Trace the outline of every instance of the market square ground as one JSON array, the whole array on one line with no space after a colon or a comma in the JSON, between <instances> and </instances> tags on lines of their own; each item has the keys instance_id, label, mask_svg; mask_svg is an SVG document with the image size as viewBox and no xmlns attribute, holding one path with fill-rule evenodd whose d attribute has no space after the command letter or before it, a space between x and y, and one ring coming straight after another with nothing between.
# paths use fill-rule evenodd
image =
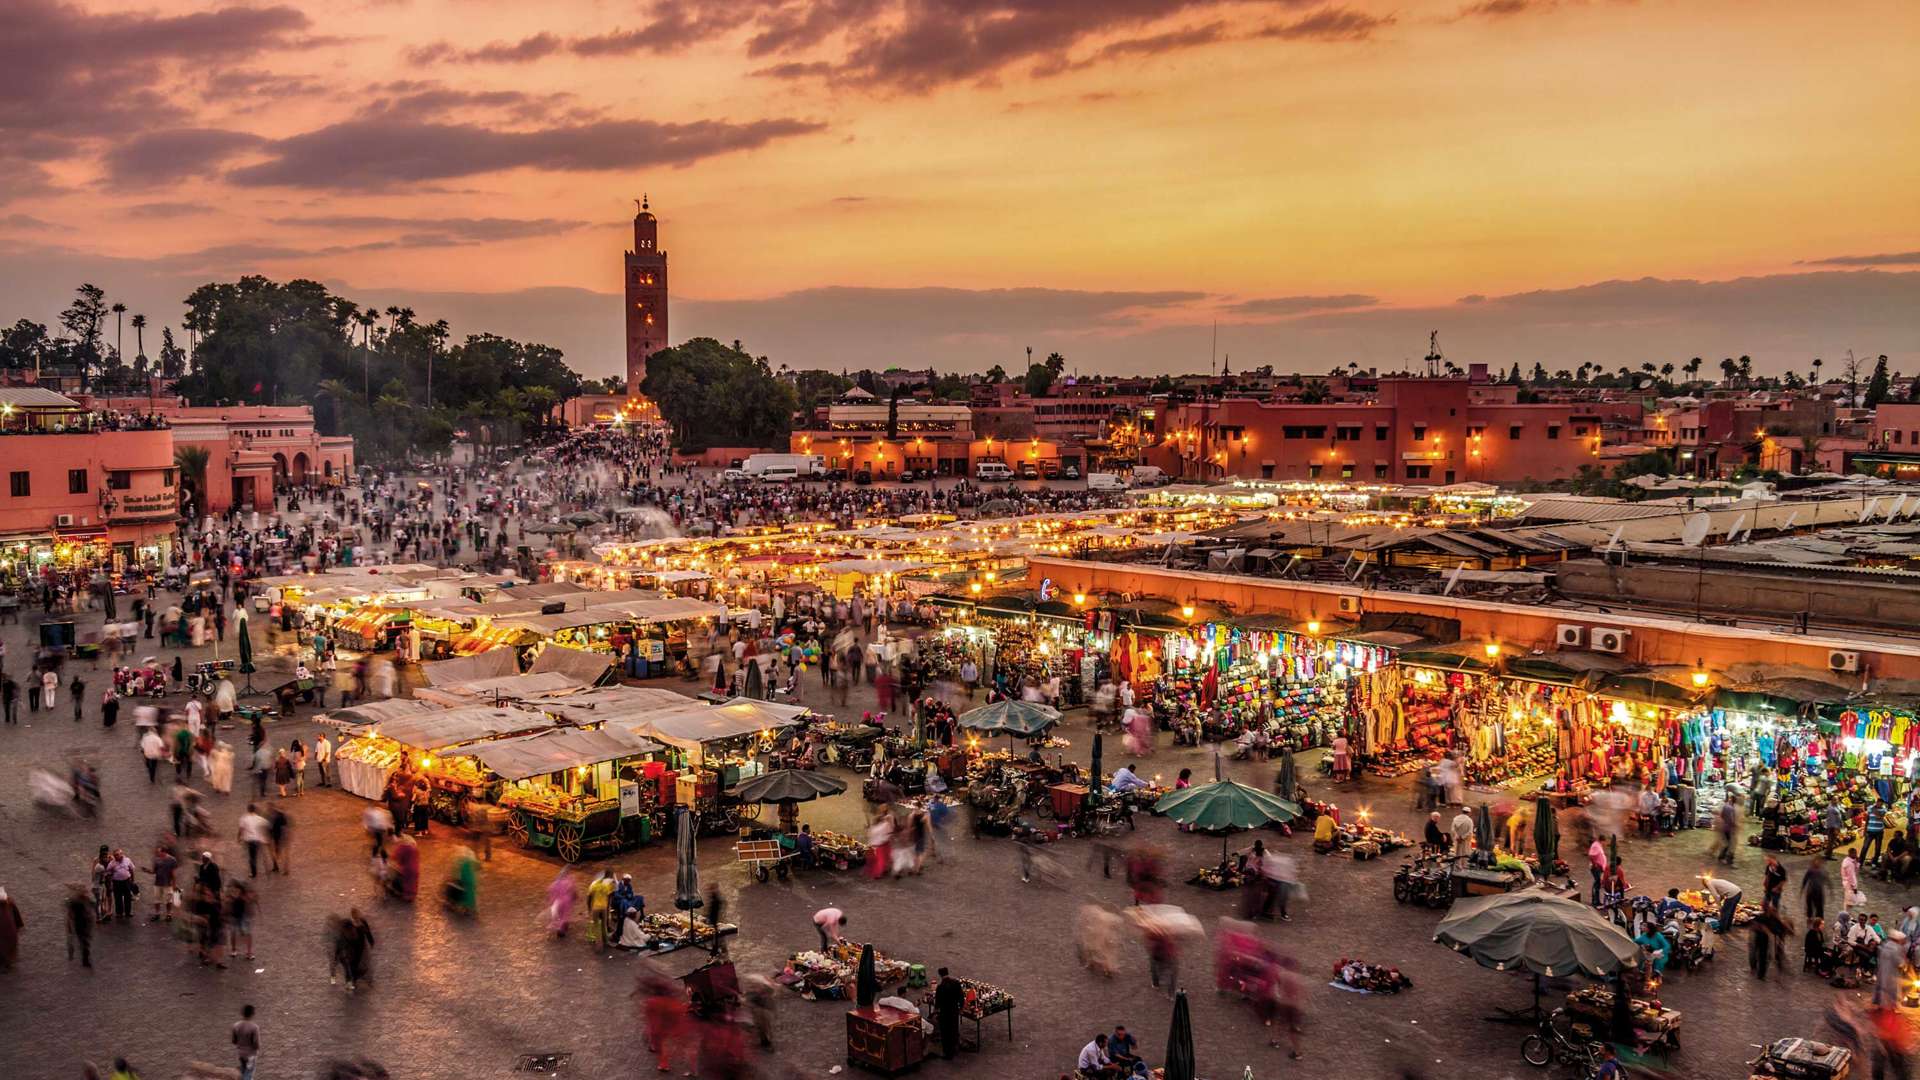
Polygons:
<instances>
[{"instance_id":1,"label":"market square ground","mask_svg":"<svg viewBox=\"0 0 1920 1080\"><path fill-rule=\"evenodd\" d=\"M100 928L91 972L65 959L59 902L64 884L84 881L93 849L107 842L141 858L166 821L167 784L147 785L128 724L104 732L93 709L76 725L64 703L57 714L23 712L20 726L0 729L0 878L27 918L19 966L0 977L5 1033L0 1076L74 1078L84 1061L129 1056L144 1077L174 1077L192 1060L227 1063L226 1031L245 1001L260 1007L263 1077L316 1077L329 1059L366 1055L400 1077L508 1076L523 1053L571 1052L568 1076L615 1077L648 1071L630 991L643 969L678 974L700 962L694 953L651 958L597 953L577 937L551 941L536 920L557 863L499 843L483 875L478 918L451 917L429 901L406 907L381 899L367 872L360 801L335 790L311 790L288 805L295 824L292 875L262 881L255 962L206 971L156 926L114 924ZM1126 902L1121 878L1104 879L1084 839L1047 848L1065 871L1061 885L1021 884L1015 845L955 831L923 877L874 883L852 874L806 873L787 883L750 883L722 838L701 842L702 879L720 882L739 970L771 973L812 940L811 913L831 903L849 912L849 934L894 956L994 982L1016 995L1013 1038L990 1022L981 1053L924 1064L923 1075L1056 1078L1093 1033L1126 1023L1157 1063L1164 1045L1170 1005L1148 985L1144 954L1131 949L1117 978L1088 975L1076 959L1073 916L1082 901ZM1245 1003L1213 992L1209 953L1183 956L1182 982L1192 993L1201 1075L1211 1077L1464 1075L1539 1076L1517 1056L1523 1029L1483 1022L1494 1004L1524 1004L1526 981L1481 968L1429 941L1438 913L1397 905L1390 896L1394 857L1368 863L1312 855L1307 836L1267 836L1301 858L1308 894L1290 922L1262 928L1309 975L1304 1060L1271 1049ZM1786 1035L1819 1035L1835 991L1797 968L1759 984L1747 973L1744 934L1700 974L1669 979L1663 997L1687 1016L1674 1076L1739 1077L1760 1043ZM843 1007L782 995L768 1075L823 1076L844 1062ZM26 771L81 752L102 771L105 812L97 822L38 812L26 798ZM352 996L327 983L323 920L356 904L368 913L378 939L375 986ZM1649 842L1625 838L1620 848L1636 890L1659 893L1706 868L1707 831ZM1314 792L1412 833L1420 823L1405 779L1332 789L1301 759ZM1327 986L1333 966L1345 956L1400 966L1415 985L1399 997L1354 996ZM583 865L626 871L656 909L671 898L672 846L658 845ZM1175 877L1217 857L1220 842L1142 816L1136 836L1165 846ZM247 799L239 785L231 797L213 797L217 857L229 868L245 865L232 831ZM852 832L862 812L856 780L849 794L805 807L802 820ZM1206 749L1162 752L1140 764L1144 773L1211 772ZM1211 924L1236 898L1175 884L1169 897ZM443 878L457 840L444 830L423 842L425 886ZM1072 713L1062 731L1083 763L1092 743L1082 714ZM1761 859L1748 848L1731 876L1757 896ZM307 716L270 725L275 746L317 730ZM1870 882L1868 908L1893 915L1908 899ZM14 657L26 656L34 620L0 628ZM1231 777L1270 786L1269 765L1228 762Z\"/></svg>"}]
</instances>

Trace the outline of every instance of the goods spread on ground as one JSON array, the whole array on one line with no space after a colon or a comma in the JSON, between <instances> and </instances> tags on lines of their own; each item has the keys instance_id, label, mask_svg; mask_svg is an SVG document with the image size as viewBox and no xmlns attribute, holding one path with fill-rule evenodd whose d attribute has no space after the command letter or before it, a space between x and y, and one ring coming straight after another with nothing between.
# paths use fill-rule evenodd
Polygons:
<instances>
[{"instance_id":1,"label":"goods spread on ground","mask_svg":"<svg viewBox=\"0 0 1920 1080\"><path fill-rule=\"evenodd\" d=\"M808 950L793 954L776 980L809 1000L841 1000L855 997L862 947L860 943L841 941L826 950ZM880 987L896 986L906 982L911 972L910 964L886 957L876 950L874 957L876 980Z\"/></svg>"}]
</instances>

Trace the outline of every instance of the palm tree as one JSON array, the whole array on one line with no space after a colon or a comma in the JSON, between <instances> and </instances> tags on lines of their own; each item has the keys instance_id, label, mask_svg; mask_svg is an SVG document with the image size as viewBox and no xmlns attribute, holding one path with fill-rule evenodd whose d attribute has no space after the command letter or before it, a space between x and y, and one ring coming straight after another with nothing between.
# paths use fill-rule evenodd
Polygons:
<instances>
[{"instance_id":1,"label":"palm tree","mask_svg":"<svg viewBox=\"0 0 1920 1080\"><path fill-rule=\"evenodd\" d=\"M147 324L147 317L143 314L136 313L131 320L131 324L136 332L137 358L135 367L143 373L147 367L147 359L144 352L144 339L143 332Z\"/></svg>"},{"instance_id":2,"label":"palm tree","mask_svg":"<svg viewBox=\"0 0 1920 1080\"><path fill-rule=\"evenodd\" d=\"M431 340L427 358L426 405L430 410L432 406L432 387L433 367L435 355L443 349L450 334L450 324L444 319L439 319L427 329Z\"/></svg>"},{"instance_id":3,"label":"palm tree","mask_svg":"<svg viewBox=\"0 0 1920 1080\"><path fill-rule=\"evenodd\" d=\"M1675 365L1671 362L1666 362L1660 366L1660 374L1663 382L1670 384L1675 370Z\"/></svg>"},{"instance_id":4,"label":"palm tree","mask_svg":"<svg viewBox=\"0 0 1920 1080\"><path fill-rule=\"evenodd\" d=\"M1823 365L1823 360L1817 357L1812 360L1813 376L1811 381L1817 386L1820 382L1820 370Z\"/></svg>"},{"instance_id":5,"label":"palm tree","mask_svg":"<svg viewBox=\"0 0 1920 1080\"><path fill-rule=\"evenodd\" d=\"M1737 362L1740 375L1743 385L1751 385L1752 371L1753 362L1750 356L1742 355Z\"/></svg>"},{"instance_id":6,"label":"palm tree","mask_svg":"<svg viewBox=\"0 0 1920 1080\"><path fill-rule=\"evenodd\" d=\"M122 318L127 310L127 306L121 302L116 302L111 305L110 309L116 318L116 362L124 363Z\"/></svg>"},{"instance_id":7,"label":"palm tree","mask_svg":"<svg viewBox=\"0 0 1920 1080\"><path fill-rule=\"evenodd\" d=\"M1695 356L1683 366L1689 376L1689 381L1697 381L1697 376L1703 365L1703 361L1701 357Z\"/></svg>"},{"instance_id":8,"label":"palm tree","mask_svg":"<svg viewBox=\"0 0 1920 1080\"><path fill-rule=\"evenodd\" d=\"M1731 358L1723 358L1719 365L1723 375L1723 383L1730 385L1738 370L1738 364Z\"/></svg>"},{"instance_id":9,"label":"palm tree","mask_svg":"<svg viewBox=\"0 0 1920 1080\"><path fill-rule=\"evenodd\" d=\"M174 457L175 465L179 469L181 490L184 504L204 511L206 507L206 493L207 473L210 457L208 450L203 446L185 445L176 448Z\"/></svg>"}]
</instances>

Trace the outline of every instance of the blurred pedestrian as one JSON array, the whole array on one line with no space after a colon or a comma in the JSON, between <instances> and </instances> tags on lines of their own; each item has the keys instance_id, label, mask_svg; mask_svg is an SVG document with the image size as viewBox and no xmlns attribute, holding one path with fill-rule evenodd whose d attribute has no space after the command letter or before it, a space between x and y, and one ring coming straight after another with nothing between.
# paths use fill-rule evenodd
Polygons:
<instances>
[{"instance_id":1,"label":"blurred pedestrian","mask_svg":"<svg viewBox=\"0 0 1920 1080\"><path fill-rule=\"evenodd\" d=\"M260 1031L254 1020L255 1008L251 1003L242 1006L241 1020L233 1024L231 1040L237 1052L240 1072L239 1080L254 1080L256 1062L260 1046Z\"/></svg>"},{"instance_id":2,"label":"blurred pedestrian","mask_svg":"<svg viewBox=\"0 0 1920 1080\"><path fill-rule=\"evenodd\" d=\"M24 927L24 921L15 902L11 899L4 887L0 887L0 971L10 971L17 959L20 934Z\"/></svg>"},{"instance_id":3,"label":"blurred pedestrian","mask_svg":"<svg viewBox=\"0 0 1920 1080\"><path fill-rule=\"evenodd\" d=\"M85 889L76 884L70 886L65 904L67 957L69 961L73 960L77 951L83 967L91 968L91 947L95 922L92 902Z\"/></svg>"}]
</instances>

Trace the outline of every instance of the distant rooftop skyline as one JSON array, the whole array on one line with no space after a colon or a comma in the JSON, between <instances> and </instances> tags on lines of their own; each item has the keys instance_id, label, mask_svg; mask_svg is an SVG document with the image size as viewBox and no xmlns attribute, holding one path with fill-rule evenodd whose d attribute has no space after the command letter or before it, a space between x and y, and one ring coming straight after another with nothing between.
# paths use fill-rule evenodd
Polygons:
<instances>
[{"instance_id":1,"label":"distant rooftop skyline","mask_svg":"<svg viewBox=\"0 0 1920 1080\"><path fill-rule=\"evenodd\" d=\"M48 321L83 279L166 325L194 284L251 273L320 278L356 298L557 346L593 377L622 370L620 261L636 196L650 192L674 260L673 335L732 338L793 367L929 366L974 372L1059 350L1081 371L1120 374L1206 370L1214 328L1235 366L1320 372L1350 360L1385 369L1419 359L1434 328L1455 361L1569 367L1747 354L1768 374L1852 349L1920 364L1920 137L1910 107L1920 96L1920 7L1901 0L1810 6L1715 0L1329 0L655 0L527 6L487 0L282 0L250 6L14 0L0 18L0 315Z\"/></svg>"}]
</instances>

